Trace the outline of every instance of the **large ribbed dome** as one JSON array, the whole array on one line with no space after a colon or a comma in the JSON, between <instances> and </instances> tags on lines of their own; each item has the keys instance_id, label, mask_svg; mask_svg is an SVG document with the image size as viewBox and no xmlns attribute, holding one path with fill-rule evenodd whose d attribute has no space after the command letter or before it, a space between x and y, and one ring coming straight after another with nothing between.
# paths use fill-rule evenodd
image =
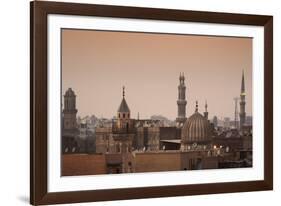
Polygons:
<instances>
[{"instance_id":1,"label":"large ribbed dome","mask_svg":"<svg viewBox=\"0 0 281 206\"><path fill-rule=\"evenodd\" d=\"M197 143L201 143L208 142L209 140L209 134L210 128L208 120L197 111L199 110L196 110L194 114L190 116L183 126L181 133L181 139L183 144L191 144L196 142Z\"/></svg>"}]
</instances>

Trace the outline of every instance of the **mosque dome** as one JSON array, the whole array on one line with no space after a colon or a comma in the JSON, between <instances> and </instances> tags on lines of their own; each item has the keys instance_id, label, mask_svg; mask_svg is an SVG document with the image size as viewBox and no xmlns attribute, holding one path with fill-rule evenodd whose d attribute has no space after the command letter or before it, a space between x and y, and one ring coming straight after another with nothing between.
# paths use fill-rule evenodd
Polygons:
<instances>
[{"instance_id":1,"label":"mosque dome","mask_svg":"<svg viewBox=\"0 0 281 206\"><path fill-rule=\"evenodd\" d=\"M183 144L202 143L200 144L205 143L209 141L210 133L210 125L207 119L202 115L198 112L198 106L196 102L196 108L195 113L188 118L183 127L181 133L181 139Z\"/></svg>"}]
</instances>

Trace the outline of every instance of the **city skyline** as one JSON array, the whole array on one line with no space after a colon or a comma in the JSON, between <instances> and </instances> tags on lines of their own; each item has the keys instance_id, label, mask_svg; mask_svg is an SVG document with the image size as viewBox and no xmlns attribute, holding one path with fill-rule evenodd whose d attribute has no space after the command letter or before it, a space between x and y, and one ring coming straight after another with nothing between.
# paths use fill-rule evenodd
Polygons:
<instances>
[{"instance_id":1,"label":"city skyline","mask_svg":"<svg viewBox=\"0 0 281 206\"><path fill-rule=\"evenodd\" d=\"M122 87L126 86L126 100L131 111L132 118L137 118L139 112L140 118L148 118L152 115L161 115L175 121L177 114L177 100L180 71L185 74L186 81L187 117L194 113L196 99L199 103L199 112L203 114L205 102L207 99L209 116L211 118L215 115L219 117L229 117L233 120L234 112L234 98L240 95L242 73L243 69L245 73L246 101L246 113L249 117L252 113L252 40L248 38L218 37L202 36L155 34L74 30L62 30L62 95L70 87L76 92L77 100L78 116L94 115L98 117L112 118L116 113L122 99ZM226 93L225 86L229 86Z\"/></svg>"}]
</instances>

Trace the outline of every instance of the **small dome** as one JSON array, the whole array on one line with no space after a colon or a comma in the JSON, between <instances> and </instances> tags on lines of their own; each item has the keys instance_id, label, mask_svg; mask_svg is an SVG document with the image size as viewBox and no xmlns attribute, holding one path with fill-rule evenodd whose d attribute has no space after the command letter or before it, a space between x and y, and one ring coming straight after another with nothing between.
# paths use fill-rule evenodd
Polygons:
<instances>
[{"instance_id":1,"label":"small dome","mask_svg":"<svg viewBox=\"0 0 281 206\"><path fill-rule=\"evenodd\" d=\"M208 142L209 140L209 136L210 126L208 120L196 110L194 114L190 116L183 126L181 133L181 139L183 144L191 144L196 142L197 143L201 143Z\"/></svg>"},{"instance_id":2,"label":"small dome","mask_svg":"<svg viewBox=\"0 0 281 206\"><path fill-rule=\"evenodd\" d=\"M74 92L70 87L65 93L64 97L65 96L75 96L75 93Z\"/></svg>"}]
</instances>

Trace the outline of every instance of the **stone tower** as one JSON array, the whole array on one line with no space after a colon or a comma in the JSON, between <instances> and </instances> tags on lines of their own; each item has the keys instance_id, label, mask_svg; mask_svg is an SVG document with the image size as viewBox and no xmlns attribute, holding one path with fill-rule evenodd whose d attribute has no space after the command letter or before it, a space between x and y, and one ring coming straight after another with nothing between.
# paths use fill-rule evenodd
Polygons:
<instances>
[{"instance_id":1,"label":"stone tower","mask_svg":"<svg viewBox=\"0 0 281 206\"><path fill-rule=\"evenodd\" d=\"M122 172L132 172L133 170L133 165L132 167L133 162L132 157L132 145L135 134L134 125L133 126L133 121L130 116L130 110L125 99L125 87L123 87L123 97L120 105L117 112L117 120L116 124L113 124L112 131L112 135L114 142L114 148L111 152L122 156L121 168Z\"/></svg>"},{"instance_id":2,"label":"stone tower","mask_svg":"<svg viewBox=\"0 0 281 206\"><path fill-rule=\"evenodd\" d=\"M246 97L245 88L244 76L244 72L243 70L242 77L241 87L240 98L240 115L239 113L240 119L240 130L242 130L243 126L245 123L246 114L245 109L246 102L245 97Z\"/></svg>"},{"instance_id":3,"label":"stone tower","mask_svg":"<svg viewBox=\"0 0 281 206\"><path fill-rule=\"evenodd\" d=\"M117 120L118 128L121 129L129 129L131 125L130 116L130 110L125 99L125 88L123 85L123 92L122 96L123 96L122 100L117 112Z\"/></svg>"},{"instance_id":4,"label":"stone tower","mask_svg":"<svg viewBox=\"0 0 281 206\"><path fill-rule=\"evenodd\" d=\"M73 129L77 128L76 116L77 112L76 105L76 96L74 92L70 87L65 93L64 97L64 101L63 118L63 129L69 130L67 129Z\"/></svg>"},{"instance_id":5,"label":"stone tower","mask_svg":"<svg viewBox=\"0 0 281 206\"><path fill-rule=\"evenodd\" d=\"M123 97L120 105L117 112L117 120L116 124L113 124L112 133L113 131L113 138L115 142L116 150L117 153L126 153L131 152L132 146L132 142L134 135L134 128L133 121L130 117L130 110L126 102L125 97L125 89L123 86Z\"/></svg>"},{"instance_id":6,"label":"stone tower","mask_svg":"<svg viewBox=\"0 0 281 206\"><path fill-rule=\"evenodd\" d=\"M178 94L178 98L177 102L178 108L178 115L176 119L176 122L178 127L182 127L185 122L187 118L186 117L186 105L187 103L185 94L186 90L185 81L184 83L185 79L184 74L182 74L180 73L179 79Z\"/></svg>"}]
</instances>

